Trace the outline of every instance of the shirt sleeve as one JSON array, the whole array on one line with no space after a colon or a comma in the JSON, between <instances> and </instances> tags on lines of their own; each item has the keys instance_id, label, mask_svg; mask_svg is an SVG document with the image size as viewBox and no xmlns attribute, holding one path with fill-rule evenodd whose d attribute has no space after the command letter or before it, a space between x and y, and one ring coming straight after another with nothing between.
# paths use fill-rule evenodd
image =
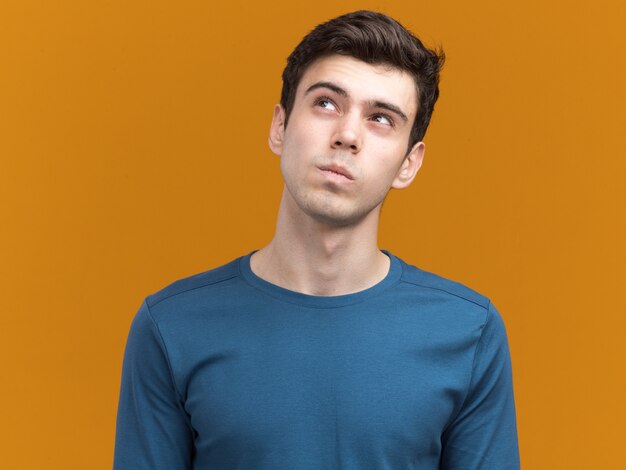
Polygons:
<instances>
[{"instance_id":1,"label":"shirt sleeve","mask_svg":"<svg viewBox=\"0 0 626 470\"><path fill-rule=\"evenodd\" d=\"M193 434L190 422L175 387L165 345L145 301L132 321L125 351L122 372L121 388L118 409L113 470L156 470L160 469L179 470L190 469L193 452Z\"/></svg>"},{"instance_id":2,"label":"shirt sleeve","mask_svg":"<svg viewBox=\"0 0 626 470\"><path fill-rule=\"evenodd\" d=\"M442 470L518 470L520 466L512 378L511 361L505 327L501 318L494 306L490 303L488 308L487 319L476 348L470 385L464 402L460 410L442 436L443 450L441 464Z\"/></svg>"}]
</instances>

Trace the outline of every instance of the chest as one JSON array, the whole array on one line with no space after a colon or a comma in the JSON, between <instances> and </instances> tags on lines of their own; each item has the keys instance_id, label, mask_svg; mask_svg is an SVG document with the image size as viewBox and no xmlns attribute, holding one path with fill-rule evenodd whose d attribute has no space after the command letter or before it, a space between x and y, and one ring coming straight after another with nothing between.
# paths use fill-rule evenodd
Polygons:
<instances>
[{"instance_id":1,"label":"chest","mask_svg":"<svg viewBox=\"0 0 626 470\"><path fill-rule=\"evenodd\" d=\"M191 343L180 343L175 373L179 389L184 393L185 407L197 435L197 445L208 450L212 447L227 448L281 449L286 453L308 446L318 446L358 454L359 449L399 455L427 455L439 453L441 433L465 394L471 373L472 343L468 338L452 336L415 317L377 312L365 314L319 315L314 312L295 316L288 313L260 316L251 311L249 315L219 319L206 328L196 328L187 335Z\"/></svg>"}]
</instances>

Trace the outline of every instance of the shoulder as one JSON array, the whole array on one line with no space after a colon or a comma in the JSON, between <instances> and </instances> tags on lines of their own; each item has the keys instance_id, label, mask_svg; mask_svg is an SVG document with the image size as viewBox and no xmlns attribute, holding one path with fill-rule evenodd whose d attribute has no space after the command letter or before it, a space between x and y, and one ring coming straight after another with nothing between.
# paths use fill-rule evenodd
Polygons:
<instances>
[{"instance_id":1,"label":"shoulder","mask_svg":"<svg viewBox=\"0 0 626 470\"><path fill-rule=\"evenodd\" d=\"M489 309L490 300L485 296L465 285L461 283L424 270L400 260L403 270L401 281L418 289L423 289L437 291L441 295L453 298L476 305L478 307L485 309Z\"/></svg>"},{"instance_id":2,"label":"shoulder","mask_svg":"<svg viewBox=\"0 0 626 470\"><path fill-rule=\"evenodd\" d=\"M446 325L447 331L459 330L479 332L478 338L483 337L484 340L506 343L506 329L501 314L488 297L461 283L424 270L400 260L402 267L401 285L409 302L420 305L420 310L429 312L436 318L440 319Z\"/></svg>"},{"instance_id":3,"label":"shoulder","mask_svg":"<svg viewBox=\"0 0 626 470\"><path fill-rule=\"evenodd\" d=\"M488 297L461 283L424 270L400 260L402 267L402 273L400 284L407 297L448 324L456 324L463 326L473 325L482 329L491 317L498 314Z\"/></svg>"},{"instance_id":4,"label":"shoulder","mask_svg":"<svg viewBox=\"0 0 626 470\"><path fill-rule=\"evenodd\" d=\"M175 300L177 304L184 303L190 296L199 291L211 290L227 284L234 279L238 278L240 274L239 267L240 257L228 263L213 269L183 278L175 281L156 292L147 296L145 302L150 310L157 308L162 304L170 303Z\"/></svg>"}]
</instances>

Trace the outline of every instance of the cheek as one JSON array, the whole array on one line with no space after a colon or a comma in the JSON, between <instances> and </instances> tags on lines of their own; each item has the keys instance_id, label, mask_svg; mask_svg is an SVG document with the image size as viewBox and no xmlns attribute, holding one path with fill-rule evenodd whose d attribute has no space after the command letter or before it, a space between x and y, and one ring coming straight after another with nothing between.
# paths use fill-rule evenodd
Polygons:
<instances>
[{"instance_id":1,"label":"cheek","mask_svg":"<svg viewBox=\"0 0 626 470\"><path fill-rule=\"evenodd\" d=\"M367 171L371 178L378 178L381 183L386 182L391 182L399 171L404 160L406 148L402 146L391 144L387 141L371 150L371 158L367 167Z\"/></svg>"},{"instance_id":2,"label":"cheek","mask_svg":"<svg viewBox=\"0 0 626 470\"><path fill-rule=\"evenodd\" d=\"M290 122L285 132L283 147L291 154L300 152L307 146L307 142L310 137L310 132L307 132L307 129L302 129L302 126L297 122Z\"/></svg>"},{"instance_id":3,"label":"cheek","mask_svg":"<svg viewBox=\"0 0 626 470\"><path fill-rule=\"evenodd\" d=\"M283 146L283 150L280 159L280 166L281 172L285 180L289 179L290 180L299 179L305 168L305 160L300 143L291 139L285 139Z\"/></svg>"},{"instance_id":4,"label":"cheek","mask_svg":"<svg viewBox=\"0 0 626 470\"><path fill-rule=\"evenodd\" d=\"M304 129L294 126L289 133L285 134L281 159L281 164L292 170L303 169L313 161L322 149L320 139L321 133L311 127Z\"/></svg>"}]
</instances>

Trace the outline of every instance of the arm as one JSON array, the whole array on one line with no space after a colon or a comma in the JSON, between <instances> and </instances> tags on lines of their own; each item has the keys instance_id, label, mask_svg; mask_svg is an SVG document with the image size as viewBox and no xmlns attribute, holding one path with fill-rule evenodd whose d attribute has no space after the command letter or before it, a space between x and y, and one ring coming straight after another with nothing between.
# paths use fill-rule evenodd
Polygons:
<instances>
[{"instance_id":1,"label":"arm","mask_svg":"<svg viewBox=\"0 0 626 470\"><path fill-rule=\"evenodd\" d=\"M520 468L519 458L510 356L505 328L501 318L494 306L490 303L488 308L487 319L476 348L470 385L464 402L459 412L447 428L442 437L443 451L441 463L441 470L516 470Z\"/></svg>"},{"instance_id":2,"label":"arm","mask_svg":"<svg viewBox=\"0 0 626 470\"><path fill-rule=\"evenodd\" d=\"M131 326L124 357L121 388L118 410L114 463L114 470L135 470L152 469L182 470L191 468L191 461L193 453L193 434L188 415L184 411L181 399L175 388L165 345L145 301L134 318Z\"/></svg>"}]
</instances>

